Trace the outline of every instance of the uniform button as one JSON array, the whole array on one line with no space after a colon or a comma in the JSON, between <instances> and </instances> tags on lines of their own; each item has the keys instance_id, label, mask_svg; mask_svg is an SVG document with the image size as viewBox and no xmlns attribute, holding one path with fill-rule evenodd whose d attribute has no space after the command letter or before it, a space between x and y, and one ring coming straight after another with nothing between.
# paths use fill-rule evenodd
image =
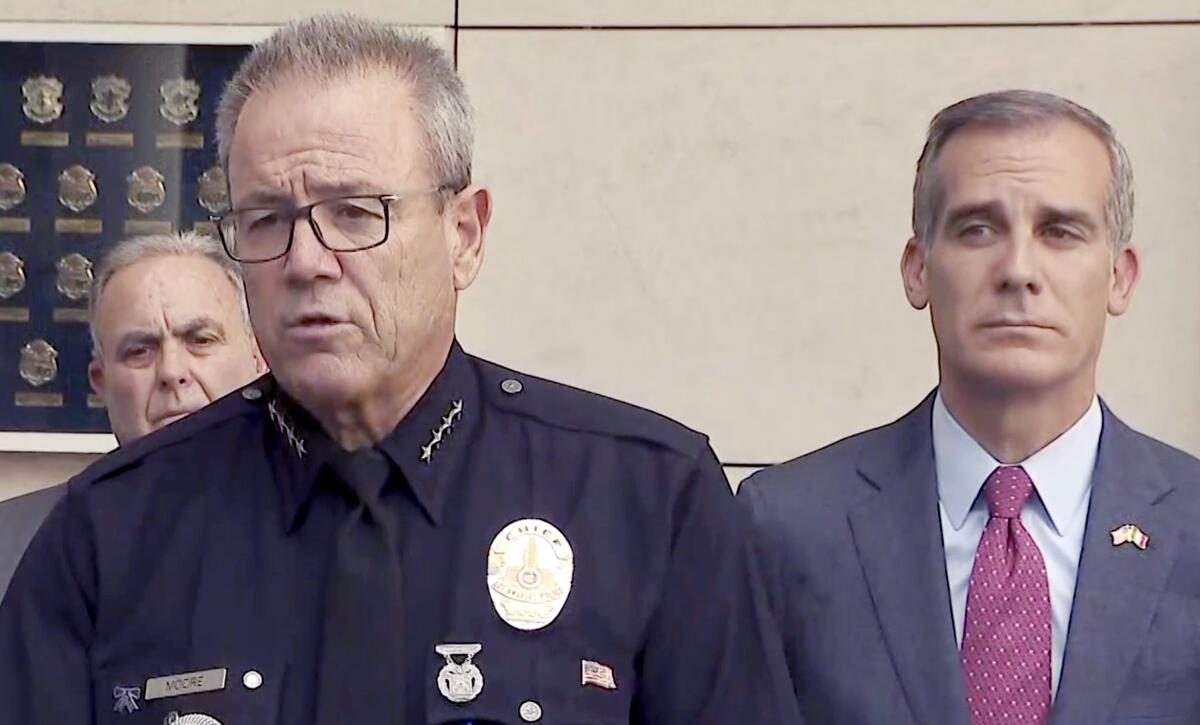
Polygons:
<instances>
[{"instance_id":1,"label":"uniform button","mask_svg":"<svg viewBox=\"0 0 1200 725\"><path fill-rule=\"evenodd\" d=\"M536 722L541 719L543 713L540 705L536 701L529 700L521 704L519 710L520 717L526 722Z\"/></svg>"},{"instance_id":2,"label":"uniform button","mask_svg":"<svg viewBox=\"0 0 1200 725\"><path fill-rule=\"evenodd\" d=\"M502 391L510 395L515 395L521 393L523 390L523 384L517 379L510 378L504 380L501 384Z\"/></svg>"},{"instance_id":3,"label":"uniform button","mask_svg":"<svg viewBox=\"0 0 1200 725\"><path fill-rule=\"evenodd\" d=\"M250 670L245 672L242 679L243 685L250 690L257 690L263 683L263 678L261 674L254 670Z\"/></svg>"},{"instance_id":4,"label":"uniform button","mask_svg":"<svg viewBox=\"0 0 1200 725\"><path fill-rule=\"evenodd\" d=\"M262 396L262 392L256 388L247 388L242 390L241 394L244 399L248 401L254 401L259 400Z\"/></svg>"}]
</instances>

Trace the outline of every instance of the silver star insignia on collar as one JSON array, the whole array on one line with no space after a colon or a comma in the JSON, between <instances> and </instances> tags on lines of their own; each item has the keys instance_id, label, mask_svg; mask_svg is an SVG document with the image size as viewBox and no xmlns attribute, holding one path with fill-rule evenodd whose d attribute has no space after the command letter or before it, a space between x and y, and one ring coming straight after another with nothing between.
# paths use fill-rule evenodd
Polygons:
<instances>
[{"instance_id":1,"label":"silver star insignia on collar","mask_svg":"<svg viewBox=\"0 0 1200 725\"><path fill-rule=\"evenodd\" d=\"M439 426L431 431L431 438L429 442L421 446L421 453L420 460L426 463L430 462L434 451L440 446L446 435L450 433L455 423L462 415L464 406L462 400L457 400L452 402L451 406L446 415L441 420Z\"/></svg>"},{"instance_id":2,"label":"silver star insignia on collar","mask_svg":"<svg viewBox=\"0 0 1200 725\"><path fill-rule=\"evenodd\" d=\"M297 435L293 426L285 411L280 408L277 400L271 400L268 405L268 411L271 418L277 427L284 436L299 458L303 458L306 453L305 441Z\"/></svg>"}]
</instances>

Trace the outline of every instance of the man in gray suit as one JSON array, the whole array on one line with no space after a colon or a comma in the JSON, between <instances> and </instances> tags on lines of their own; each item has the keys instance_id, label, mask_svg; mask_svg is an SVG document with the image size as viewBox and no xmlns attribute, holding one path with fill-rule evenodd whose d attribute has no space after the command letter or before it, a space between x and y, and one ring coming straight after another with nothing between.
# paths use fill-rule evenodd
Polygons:
<instances>
[{"instance_id":1,"label":"man in gray suit","mask_svg":"<svg viewBox=\"0 0 1200 725\"><path fill-rule=\"evenodd\" d=\"M1125 312L1138 276L1138 254L1131 245L1133 194L1129 160L1106 121L1074 103L1049 94L1009 91L970 98L941 111L931 124L914 185L913 237L902 252L904 292L915 309L929 308L938 351L940 385L902 419L759 473L743 484L739 496L754 514L770 571L794 686L808 722L844 725L999 725L1189 724L1200 723L1200 539L1191 534L1200 519L1200 461L1126 427L1096 396L1095 371L1107 316Z\"/></svg>"},{"instance_id":2,"label":"man in gray suit","mask_svg":"<svg viewBox=\"0 0 1200 725\"><path fill-rule=\"evenodd\" d=\"M94 351L88 374L94 391L105 402L112 430L121 446L162 427L246 384L265 371L248 319L240 272L214 239L189 232L180 234L137 237L116 244L101 261L90 296L89 320ZM0 598L36 529L65 491L61 484L0 503Z\"/></svg>"}]
</instances>

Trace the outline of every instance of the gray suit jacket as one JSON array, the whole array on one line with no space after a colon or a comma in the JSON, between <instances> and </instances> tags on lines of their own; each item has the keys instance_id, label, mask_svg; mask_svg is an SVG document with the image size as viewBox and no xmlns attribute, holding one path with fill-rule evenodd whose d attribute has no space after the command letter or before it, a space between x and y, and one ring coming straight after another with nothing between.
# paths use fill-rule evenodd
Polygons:
<instances>
[{"instance_id":1,"label":"gray suit jacket","mask_svg":"<svg viewBox=\"0 0 1200 725\"><path fill-rule=\"evenodd\" d=\"M10 500L0 502L0 599L2 599L13 573L32 538L46 517L66 491L66 485L62 484L30 493Z\"/></svg>"},{"instance_id":2,"label":"gray suit jacket","mask_svg":"<svg viewBox=\"0 0 1200 725\"><path fill-rule=\"evenodd\" d=\"M780 618L791 675L807 722L843 725L968 725L964 685L956 645L939 519L931 431L932 396L896 423L848 438L814 453L760 472L742 484L738 497L751 509L769 565L773 603ZM1200 722L1200 461L1130 429L1106 408L1062 672L1052 720L1054 725L1194 725ZM1145 552L1129 544L1113 547L1109 531L1127 523L1137 524L1151 539Z\"/></svg>"}]
</instances>

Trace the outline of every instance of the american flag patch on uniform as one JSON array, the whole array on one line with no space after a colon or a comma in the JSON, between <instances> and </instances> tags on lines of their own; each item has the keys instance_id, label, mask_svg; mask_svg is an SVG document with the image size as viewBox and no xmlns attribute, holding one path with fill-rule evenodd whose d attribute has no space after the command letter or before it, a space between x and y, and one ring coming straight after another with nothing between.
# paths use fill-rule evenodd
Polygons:
<instances>
[{"instance_id":1,"label":"american flag patch on uniform","mask_svg":"<svg viewBox=\"0 0 1200 725\"><path fill-rule=\"evenodd\" d=\"M582 673L581 686L593 686L611 690L617 689L612 668L599 662L588 660L581 660L581 667Z\"/></svg>"}]
</instances>

